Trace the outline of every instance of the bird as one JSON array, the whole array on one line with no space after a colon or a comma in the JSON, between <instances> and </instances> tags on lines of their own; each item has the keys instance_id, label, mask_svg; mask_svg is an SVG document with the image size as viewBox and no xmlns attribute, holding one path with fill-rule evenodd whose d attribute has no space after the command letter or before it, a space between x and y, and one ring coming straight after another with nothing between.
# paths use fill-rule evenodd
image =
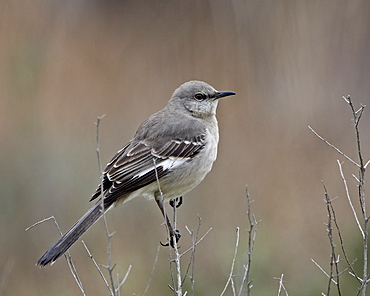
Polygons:
<instances>
[{"instance_id":1,"label":"bird","mask_svg":"<svg viewBox=\"0 0 370 296\"><path fill-rule=\"evenodd\" d=\"M219 136L218 123L216 117L216 110L220 98L236 95L233 91L218 91L206 82L193 80L183 84L176 89L165 107L145 120L138 128L133 138L116 153L103 171L101 184L97 188L90 201L96 200L95 205L89 210L37 261L36 265L41 267L52 264L68 250L97 220L102 217L104 212L116 205L124 203L139 196L155 200L167 223L170 239L179 239L180 235L178 231L173 229L164 208L164 202L180 198L199 184L211 169L213 164L216 159Z\"/></svg>"}]
</instances>

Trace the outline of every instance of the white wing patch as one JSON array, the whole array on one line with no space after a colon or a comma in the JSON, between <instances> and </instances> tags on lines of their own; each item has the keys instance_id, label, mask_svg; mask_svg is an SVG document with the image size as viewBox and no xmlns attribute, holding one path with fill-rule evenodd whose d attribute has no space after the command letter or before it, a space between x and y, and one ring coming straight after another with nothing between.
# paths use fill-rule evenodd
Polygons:
<instances>
[{"instance_id":1,"label":"white wing patch","mask_svg":"<svg viewBox=\"0 0 370 296\"><path fill-rule=\"evenodd\" d=\"M162 161L158 164L156 166L157 168L162 167L163 169L163 171L172 169L177 167L181 165L190 159L191 158L184 158L170 157L167 159ZM138 174L133 177L134 178L140 177L150 172L151 171L155 170L154 164L153 162L153 167L151 167L147 169L142 171Z\"/></svg>"}]
</instances>

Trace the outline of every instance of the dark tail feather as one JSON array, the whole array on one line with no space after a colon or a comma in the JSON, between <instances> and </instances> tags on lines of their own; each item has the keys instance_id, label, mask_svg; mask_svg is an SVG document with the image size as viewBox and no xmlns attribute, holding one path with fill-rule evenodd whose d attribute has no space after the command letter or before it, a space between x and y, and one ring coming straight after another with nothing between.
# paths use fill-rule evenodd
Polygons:
<instances>
[{"instance_id":1,"label":"dark tail feather","mask_svg":"<svg viewBox=\"0 0 370 296\"><path fill-rule=\"evenodd\" d=\"M99 201L82 217L53 245L35 264L41 267L45 266L54 262L66 252L79 238L81 236L103 215L100 201ZM105 204L105 211L113 204L111 203L109 204Z\"/></svg>"}]
</instances>

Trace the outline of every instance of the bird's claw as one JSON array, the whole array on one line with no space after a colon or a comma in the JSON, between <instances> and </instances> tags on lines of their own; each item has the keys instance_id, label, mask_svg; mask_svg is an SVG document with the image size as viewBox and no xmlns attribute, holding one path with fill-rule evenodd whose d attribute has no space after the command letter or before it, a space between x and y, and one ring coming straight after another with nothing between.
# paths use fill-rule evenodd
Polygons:
<instances>
[{"instance_id":1,"label":"bird's claw","mask_svg":"<svg viewBox=\"0 0 370 296\"><path fill-rule=\"evenodd\" d=\"M173 234L170 237L170 238L169 242L165 243L160 242L161 246L165 247L172 246L170 247L175 248L175 242L174 242L176 239L176 244L177 244L181 237L181 234L178 229L175 229Z\"/></svg>"},{"instance_id":2,"label":"bird's claw","mask_svg":"<svg viewBox=\"0 0 370 296\"><path fill-rule=\"evenodd\" d=\"M181 196L170 200L169 203L172 208L174 208L174 207L178 208L182 205L183 201L183 197Z\"/></svg>"}]
</instances>

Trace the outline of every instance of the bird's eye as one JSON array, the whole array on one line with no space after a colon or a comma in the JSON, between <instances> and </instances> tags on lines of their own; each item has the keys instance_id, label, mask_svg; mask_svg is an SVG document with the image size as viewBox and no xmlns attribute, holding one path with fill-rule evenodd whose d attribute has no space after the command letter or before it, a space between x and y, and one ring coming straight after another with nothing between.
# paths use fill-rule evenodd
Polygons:
<instances>
[{"instance_id":1,"label":"bird's eye","mask_svg":"<svg viewBox=\"0 0 370 296\"><path fill-rule=\"evenodd\" d=\"M205 95L202 93L198 93L196 94L195 95L195 99L199 101L200 101L205 99Z\"/></svg>"}]
</instances>

